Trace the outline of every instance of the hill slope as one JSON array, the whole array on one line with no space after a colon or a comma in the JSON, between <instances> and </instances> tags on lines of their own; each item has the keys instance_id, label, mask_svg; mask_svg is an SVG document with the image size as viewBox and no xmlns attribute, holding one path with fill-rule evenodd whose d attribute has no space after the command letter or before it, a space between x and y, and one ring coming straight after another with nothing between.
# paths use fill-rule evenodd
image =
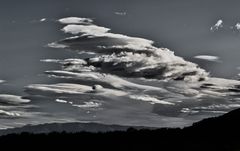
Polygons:
<instances>
[{"instance_id":1,"label":"hill slope","mask_svg":"<svg viewBox=\"0 0 240 151\"><path fill-rule=\"evenodd\" d=\"M5 145L8 144L16 144L19 146L25 146L29 144L35 144L41 147L47 147L39 144L44 144L59 147L66 147L70 148L77 145L83 148L87 147L89 149L97 148L98 149L144 149L149 150L158 148L160 150L205 150L217 151L226 150L240 150L240 109L237 109L219 117L206 119L194 124L190 127L187 127L183 129L177 128L166 128L149 130L138 127L138 130L132 128L117 126L109 126L97 125L103 129L106 128L108 132L104 131L96 133L93 129L97 127L95 124L85 124L86 128L93 131L85 132L70 133L62 132L63 133L35 134L26 133L18 134L12 134L0 137L0 143ZM55 128L56 132L65 128L78 129L80 124L73 124L69 123ZM57 125L52 124L51 130ZM111 131L116 130L118 131Z\"/></svg>"}]
</instances>

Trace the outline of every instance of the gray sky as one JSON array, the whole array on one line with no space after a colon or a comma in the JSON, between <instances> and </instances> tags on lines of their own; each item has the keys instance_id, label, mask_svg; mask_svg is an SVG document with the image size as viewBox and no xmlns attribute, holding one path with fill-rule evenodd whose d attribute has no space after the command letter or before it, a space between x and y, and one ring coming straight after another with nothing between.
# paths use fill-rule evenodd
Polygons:
<instances>
[{"instance_id":1,"label":"gray sky","mask_svg":"<svg viewBox=\"0 0 240 151\"><path fill-rule=\"evenodd\" d=\"M27 0L16 1L10 0L1 0L0 5L0 80L5 80L6 82L0 84L0 94L9 94L29 97L32 104L15 109L22 111L41 111L46 114L33 113L27 118L23 120L17 118L16 122L29 122L28 118L36 120L34 122L50 121L58 118L63 121L73 121L88 120L95 121L128 123L137 125L141 123L147 125L152 122L153 125L183 125L202 118L202 114L195 117L185 117L182 113L189 112L191 107L195 112L199 110L211 108L219 108L225 111L229 103L227 99L237 99L231 96L228 98L222 97L218 92L212 92L211 86L212 82L218 89L224 88L224 93L229 94L230 89L236 92L234 82L214 79L209 81L208 85L200 85L205 87L209 87L210 91L199 92L201 94L207 94L208 98L198 94L198 89L192 89L188 84L184 84L172 82L168 83L160 82L159 83L142 81L138 79L127 79L127 82L138 84L146 84L160 88L166 88L166 93L160 95L159 91L143 91L138 87L135 95L130 98L125 97L107 98L93 94L85 93L78 96L70 95L63 96L55 94L42 92L39 90L31 90L26 92L26 86L37 83L42 84L69 83L85 84L89 86L84 88L89 89L94 82L76 79L65 79L49 78L43 73L48 70L61 70L60 64L51 64L40 62L41 59L59 59L78 58L83 57L76 52L59 49L46 48L46 44L66 38L70 34L64 34L60 29L64 27L55 20L71 16L92 18L98 26L110 28L112 33L116 33L153 40L157 48L165 47L175 52L176 56L180 56L187 60L197 63L201 67L207 70L213 77L235 78L240 71L236 68L240 66L239 58L240 54L240 32L230 28L240 21L240 2L236 0L157 0L84 0L67 0L63 1L55 0L43 0L39 1ZM95 104L103 104L105 110L86 110L71 107L71 102L76 105L80 101L84 107L84 101L96 101ZM0 101L10 102L15 99L22 101L18 96L10 96L2 95ZM209 29L216 24L219 19L223 20L223 27L213 32ZM177 105L174 106L160 105L152 105L148 99L163 103L169 102ZM61 99L66 99L68 104L61 105L55 101L58 97ZM204 103L192 102L192 99L201 96ZM11 120L0 119L0 123L10 122L11 126ZM138 99L142 103L131 101L132 98ZM210 116L212 113L205 112L203 116ZM147 95L139 98L138 95L143 93ZM46 18L46 22L40 22L41 18ZM39 93L40 98L31 94ZM208 101L212 96L217 95L217 97ZM179 98L184 103L177 102ZM35 108L30 105L35 105L40 108ZM239 104L235 104L230 107L235 107ZM90 47L98 42L90 45L85 44ZM120 120L115 120L118 115ZM8 114L2 110L2 114ZM225 105L214 105L221 103ZM225 83L230 84L225 87ZM124 93L129 91L124 89ZM205 105L202 109L200 105ZM134 121L135 117L139 120ZM151 122L147 121L151 118ZM164 122L168 120L172 122ZM154 98L156 95L158 99Z\"/></svg>"}]
</instances>

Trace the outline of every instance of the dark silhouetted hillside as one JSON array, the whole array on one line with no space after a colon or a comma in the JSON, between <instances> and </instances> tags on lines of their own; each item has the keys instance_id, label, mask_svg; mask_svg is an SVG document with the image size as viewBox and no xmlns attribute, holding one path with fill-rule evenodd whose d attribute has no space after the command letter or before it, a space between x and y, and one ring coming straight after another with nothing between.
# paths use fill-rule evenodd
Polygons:
<instances>
[{"instance_id":1,"label":"dark silhouetted hillside","mask_svg":"<svg viewBox=\"0 0 240 151\"><path fill-rule=\"evenodd\" d=\"M152 130L142 129L137 130L133 128L130 128L126 131L120 131L125 129L119 129L119 131L102 132L95 133L93 132L85 132L69 133L63 132L59 133L55 132L47 134L32 134L28 133L12 134L0 137L0 141L1 145L24 147L28 146L29 144L37 146L40 148L46 148L47 146L58 147L65 147L69 149L77 146L78 150L95 149L100 150L105 149L117 150L115 149L128 150L162 150L197 151L204 151L208 150L215 151L225 151L231 150L235 151L240 150L240 108L229 113L219 117L206 119L196 123L193 126L182 129L178 128L165 128Z\"/></svg>"}]
</instances>

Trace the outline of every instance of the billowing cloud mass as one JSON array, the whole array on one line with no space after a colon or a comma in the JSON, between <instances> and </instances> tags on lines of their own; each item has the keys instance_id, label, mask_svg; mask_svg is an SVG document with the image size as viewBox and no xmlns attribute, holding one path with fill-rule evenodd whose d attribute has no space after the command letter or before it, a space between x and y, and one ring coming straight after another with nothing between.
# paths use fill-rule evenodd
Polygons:
<instances>
[{"instance_id":1,"label":"billowing cloud mass","mask_svg":"<svg viewBox=\"0 0 240 151\"><path fill-rule=\"evenodd\" d=\"M221 59L217 56L205 55L197 55L199 56L194 56L194 58L199 59L210 61L216 62L221 61L218 59Z\"/></svg>"},{"instance_id":2,"label":"billowing cloud mass","mask_svg":"<svg viewBox=\"0 0 240 151\"><path fill-rule=\"evenodd\" d=\"M46 83L32 84L26 86L27 99L16 97L2 96L1 102L22 102L20 105L27 103L30 99L34 103L40 101L44 111L48 111L51 116L56 120L79 121L89 121L113 124L154 126L183 126L206 117L218 115L234 109L240 105L240 101L238 98L240 91L240 81L211 77L208 72L198 66L197 64L187 61L181 57L175 55L174 52L166 48L159 48L154 45L154 41L139 37L134 37L121 34L113 33L110 28L100 26L94 23L92 19L73 17L66 17L56 21L61 24L61 31L68 37L48 44L49 47L65 49L75 54L74 57L63 58L47 58L40 60L47 64L54 64L61 68L49 69L43 73L49 78ZM207 55L199 55L194 58L212 61L219 61L219 57ZM3 114L20 113L15 110L11 110L0 108ZM219 20L211 29L216 30L223 26L223 21ZM47 116L43 121L50 118ZM54 109L50 108L54 105Z\"/></svg>"},{"instance_id":3,"label":"billowing cloud mass","mask_svg":"<svg viewBox=\"0 0 240 151\"><path fill-rule=\"evenodd\" d=\"M73 24L65 26L62 30L66 33L70 33L76 35L82 35L74 39L68 39L58 42L58 44L67 45L69 49L80 46L83 49L93 52L101 54L100 56L90 58L87 60L87 64L93 66L102 66L101 70L109 70L109 72L113 72L117 70L114 69L122 70L126 70L125 76L143 77L147 78L149 77L157 79L165 79L163 78L177 79L181 78L187 80L195 80L204 79L208 74L204 70L199 68L196 64L189 62L185 61L183 58L175 56L173 52L167 49L153 47L153 41L141 38L133 37L126 36L126 35L110 33L110 29L103 27L91 24L92 25L71 25ZM83 44L80 42L85 40L83 39L88 39L88 41ZM79 43L71 43L71 41L79 41Z\"/></svg>"},{"instance_id":4,"label":"billowing cloud mass","mask_svg":"<svg viewBox=\"0 0 240 151\"><path fill-rule=\"evenodd\" d=\"M219 19L221 20L218 20L216 24L210 28L211 31L215 31L221 29L219 28L223 28L223 20Z\"/></svg>"}]
</instances>

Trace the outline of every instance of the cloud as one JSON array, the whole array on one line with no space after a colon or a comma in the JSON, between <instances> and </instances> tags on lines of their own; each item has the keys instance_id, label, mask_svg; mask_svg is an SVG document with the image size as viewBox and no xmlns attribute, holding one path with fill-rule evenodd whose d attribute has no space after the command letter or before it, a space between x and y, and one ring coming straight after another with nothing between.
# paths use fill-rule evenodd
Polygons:
<instances>
[{"instance_id":1,"label":"cloud","mask_svg":"<svg viewBox=\"0 0 240 151\"><path fill-rule=\"evenodd\" d=\"M58 59L44 59L40 60L40 61L48 63L59 63L63 65L70 65L68 66L73 65L86 65L87 63L85 60L81 59L80 59L71 58L62 60Z\"/></svg>"},{"instance_id":2,"label":"cloud","mask_svg":"<svg viewBox=\"0 0 240 151\"><path fill-rule=\"evenodd\" d=\"M79 24L90 23L94 20L88 18L84 18L74 17L66 17L68 18L64 18L57 20L61 23L64 24Z\"/></svg>"},{"instance_id":3,"label":"cloud","mask_svg":"<svg viewBox=\"0 0 240 151\"><path fill-rule=\"evenodd\" d=\"M50 43L46 46L53 48L67 48L68 46L61 44L60 44L53 42L54 43Z\"/></svg>"},{"instance_id":4,"label":"cloud","mask_svg":"<svg viewBox=\"0 0 240 151\"><path fill-rule=\"evenodd\" d=\"M215 31L221 29L219 28L223 28L223 19L222 21L221 19L217 21L215 25L210 28L211 31Z\"/></svg>"},{"instance_id":5,"label":"cloud","mask_svg":"<svg viewBox=\"0 0 240 151\"><path fill-rule=\"evenodd\" d=\"M197 55L199 56L194 56L194 58L199 59L210 61L215 62L219 62L220 60L218 59L221 59L217 56L205 55Z\"/></svg>"},{"instance_id":6,"label":"cloud","mask_svg":"<svg viewBox=\"0 0 240 151\"><path fill-rule=\"evenodd\" d=\"M95 102L91 101L87 102L83 102L83 104L76 104L72 102L74 101L69 101L61 99L56 99L56 102L66 104L68 104L74 107L83 108L83 109L86 108L97 108L101 106L103 104Z\"/></svg>"},{"instance_id":7,"label":"cloud","mask_svg":"<svg viewBox=\"0 0 240 151\"><path fill-rule=\"evenodd\" d=\"M116 76L108 74L104 74L95 72L85 72L81 73L66 71L46 71L46 73L50 75L54 75L63 78L67 78L80 79L86 81L100 82L108 84L114 87L114 88L123 89L121 90L130 89L148 90L152 90L160 92L166 92L164 89L157 87L147 85L139 84L134 83L121 78L121 77Z\"/></svg>"},{"instance_id":8,"label":"cloud","mask_svg":"<svg viewBox=\"0 0 240 151\"><path fill-rule=\"evenodd\" d=\"M129 95L130 98L136 100L144 101L149 102L152 104L159 104L170 105L174 105L174 103L169 102L157 99L157 98L147 95Z\"/></svg>"},{"instance_id":9,"label":"cloud","mask_svg":"<svg viewBox=\"0 0 240 151\"><path fill-rule=\"evenodd\" d=\"M79 104L81 105L77 104L73 104L72 106L82 108L96 108L101 106L101 103L98 103L90 101L91 102L84 102L84 104Z\"/></svg>"},{"instance_id":10,"label":"cloud","mask_svg":"<svg viewBox=\"0 0 240 151\"><path fill-rule=\"evenodd\" d=\"M196 111L188 108L185 108L181 109L182 114L183 113L194 114L199 113L199 111Z\"/></svg>"},{"instance_id":11,"label":"cloud","mask_svg":"<svg viewBox=\"0 0 240 151\"><path fill-rule=\"evenodd\" d=\"M43 18L39 20L41 21L39 22L44 22L48 19L45 18Z\"/></svg>"},{"instance_id":12,"label":"cloud","mask_svg":"<svg viewBox=\"0 0 240 151\"><path fill-rule=\"evenodd\" d=\"M4 83L5 81L4 80L0 80L0 83Z\"/></svg>"},{"instance_id":13,"label":"cloud","mask_svg":"<svg viewBox=\"0 0 240 151\"><path fill-rule=\"evenodd\" d=\"M73 106L81 108L85 108L97 106L95 99L103 100L104 104L98 118L104 121L109 121L109 113L116 122L114 115L121 116L130 115L136 120L142 120L132 114L141 113L149 119L158 114L167 119L171 117L177 118L183 114L185 119L189 119L188 113L195 118L199 118L199 114L207 115L203 112L216 114L230 110L231 106L219 108L216 105L222 104L235 106L236 102L229 102L225 100L234 100L238 96L240 91L239 87L240 83L239 81L211 77L206 71L195 64L175 55L173 51L165 48L159 48L155 46L153 41L144 38L128 36L121 34L113 33L110 28L99 26L93 22L87 23L77 23L69 20L69 22L64 22L64 26L61 31L71 36L53 43L56 45L63 45L66 49L74 51L78 54L81 54L79 58L57 59L44 59L43 62L56 63L62 68L45 72L50 78L59 78L53 80L57 83L47 84L33 84L28 86L26 92L32 95L40 95L48 97L53 97L54 100L65 105ZM219 57L207 55L194 56L198 59L204 59L210 61L219 61ZM218 29L223 26L223 22L217 22L213 29ZM159 121L159 116L153 118ZM201 109L195 107L203 107Z\"/></svg>"},{"instance_id":14,"label":"cloud","mask_svg":"<svg viewBox=\"0 0 240 151\"><path fill-rule=\"evenodd\" d=\"M8 94L0 94L0 118L4 118L4 120L15 118L14 119L21 117L29 117L31 116L31 112L29 112L26 110L34 107L34 106L29 104L31 100L30 99L26 99L20 96Z\"/></svg>"},{"instance_id":15,"label":"cloud","mask_svg":"<svg viewBox=\"0 0 240 151\"><path fill-rule=\"evenodd\" d=\"M228 110L232 110L236 109L240 107L240 104L211 104L213 105L206 106L202 106L194 107L190 109L191 108L184 108L180 111L183 113L197 114L198 113L211 113L222 114L227 113Z\"/></svg>"},{"instance_id":16,"label":"cloud","mask_svg":"<svg viewBox=\"0 0 240 151\"><path fill-rule=\"evenodd\" d=\"M63 103L68 103L68 101L60 99L56 99L56 102Z\"/></svg>"},{"instance_id":17,"label":"cloud","mask_svg":"<svg viewBox=\"0 0 240 151\"><path fill-rule=\"evenodd\" d=\"M81 47L81 40L84 40L83 50L87 50L89 46L89 51L97 53L102 53L102 55L95 57L90 58L88 62L93 66L95 64L103 67L108 64L108 72L110 72L117 68L128 71L125 74L136 75L136 77L143 77L147 78L150 77L158 79L162 79L166 78L173 79L181 79L189 81L193 81L205 78L208 74L204 70L199 68L196 64L185 61L182 57L175 56L173 52L167 49L161 48L157 48L153 46L153 41L142 38L125 36L127 35L111 33L109 28L106 28L92 24L90 25L67 25L61 30L66 33L77 34L81 35L76 39L66 39L58 43L66 45L71 49L78 49L77 41ZM104 39L106 39L106 45L105 43ZM74 40L74 43L70 42ZM99 45L100 42L103 45Z\"/></svg>"},{"instance_id":18,"label":"cloud","mask_svg":"<svg viewBox=\"0 0 240 151\"><path fill-rule=\"evenodd\" d=\"M43 93L63 94L80 94L80 95L92 93L92 94L97 95L108 97L117 96L123 96L127 95L127 92L126 92L119 90L104 88L98 91L93 90L91 86L84 85L80 84L64 83L59 83L57 84L48 85L40 84L34 84L30 85L27 87L28 91L32 91L32 92L36 91L38 93L42 92Z\"/></svg>"},{"instance_id":19,"label":"cloud","mask_svg":"<svg viewBox=\"0 0 240 151\"><path fill-rule=\"evenodd\" d=\"M20 96L5 94L0 94L0 105L1 103L6 104L17 104L28 103L31 101L28 99L24 99Z\"/></svg>"},{"instance_id":20,"label":"cloud","mask_svg":"<svg viewBox=\"0 0 240 151\"><path fill-rule=\"evenodd\" d=\"M19 113L15 112L11 112L5 111L0 109L0 117L5 116L9 117L7 116L14 117L18 117L21 115Z\"/></svg>"},{"instance_id":21,"label":"cloud","mask_svg":"<svg viewBox=\"0 0 240 151\"><path fill-rule=\"evenodd\" d=\"M115 15L124 16L128 15L127 14L127 12L114 12Z\"/></svg>"},{"instance_id":22,"label":"cloud","mask_svg":"<svg viewBox=\"0 0 240 151\"><path fill-rule=\"evenodd\" d=\"M94 25L68 25L66 26L61 30L66 33L77 34L82 33L84 35L93 36L100 37L105 35L105 34L111 29L103 27Z\"/></svg>"},{"instance_id":23,"label":"cloud","mask_svg":"<svg viewBox=\"0 0 240 151\"><path fill-rule=\"evenodd\" d=\"M239 108L240 106L240 104L213 104L213 105L201 107L196 107L193 109L207 110L214 110L218 109L223 110L230 109Z\"/></svg>"},{"instance_id":24,"label":"cloud","mask_svg":"<svg viewBox=\"0 0 240 151\"><path fill-rule=\"evenodd\" d=\"M39 61L43 62L50 63L59 63L61 61L58 59L42 59Z\"/></svg>"},{"instance_id":25,"label":"cloud","mask_svg":"<svg viewBox=\"0 0 240 151\"><path fill-rule=\"evenodd\" d=\"M235 28L238 30L240 30L240 23L236 23Z\"/></svg>"}]
</instances>

